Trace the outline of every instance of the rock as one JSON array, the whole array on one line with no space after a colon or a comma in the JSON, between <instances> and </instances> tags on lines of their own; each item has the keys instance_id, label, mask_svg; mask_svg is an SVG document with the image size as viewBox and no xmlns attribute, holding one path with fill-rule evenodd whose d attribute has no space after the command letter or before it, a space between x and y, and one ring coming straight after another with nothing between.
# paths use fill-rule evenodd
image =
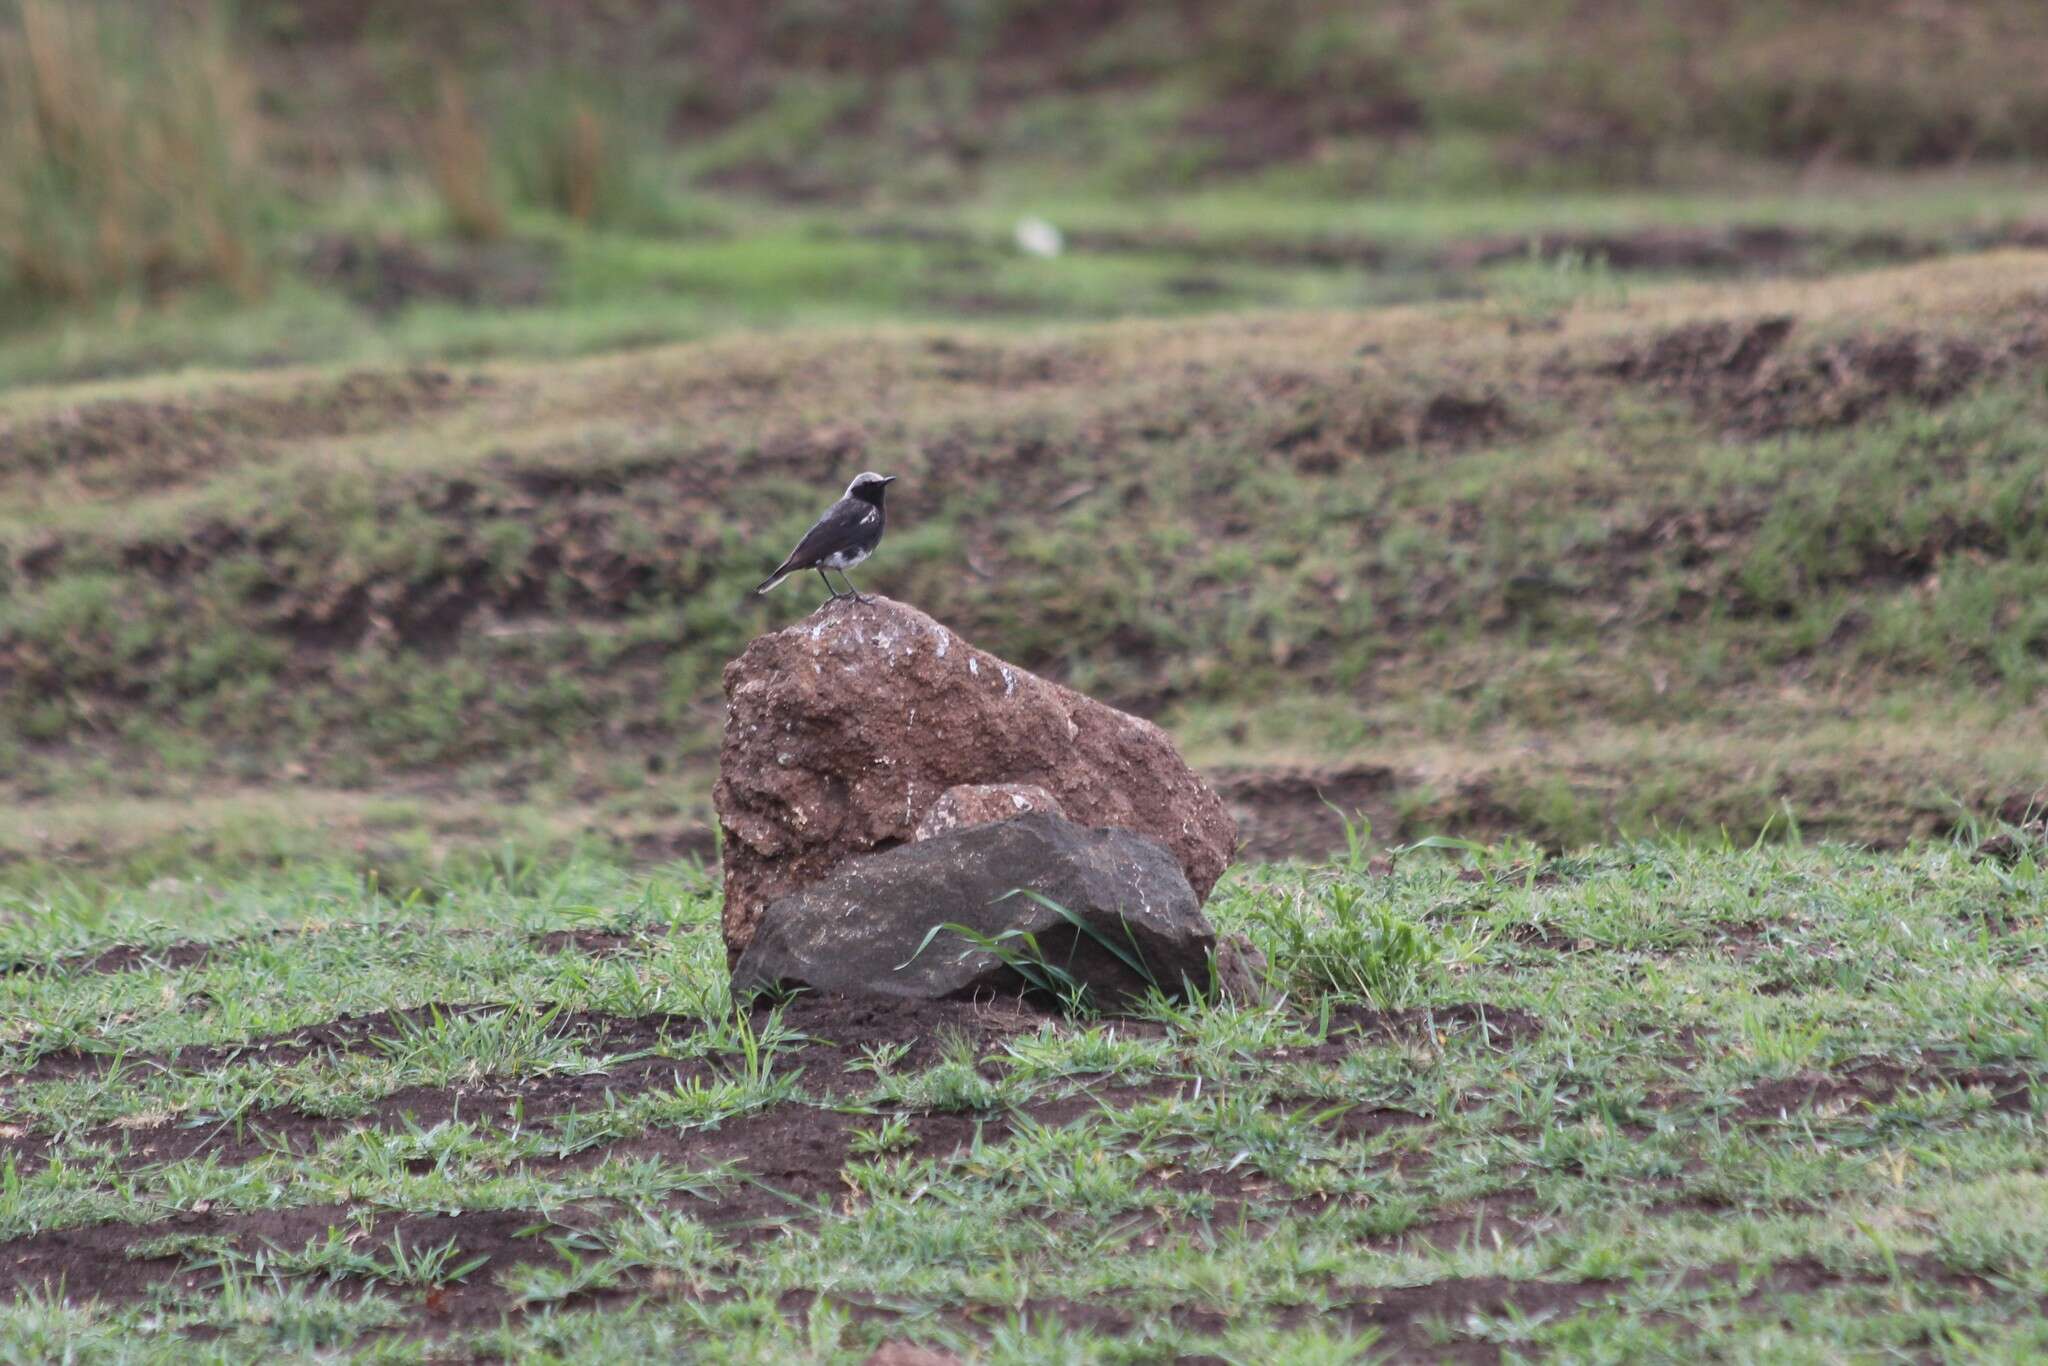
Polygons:
<instances>
[{"instance_id":1,"label":"rock","mask_svg":"<svg viewBox=\"0 0 2048 1366\"><path fill-rule=\"evenodd\" d=\"M1030 984L1002 955L954 931L932 929L952 922L991 940L1015 929L1034 935L1040 954L1086 987L1097 1006L1113 1010L1144 994L1150 983L1101 941L1138 961L1161 987L1178 996L1184 982L1208 988L1215 937L1173 855L1157 841L1125 830L1084 828L1054 815L1036 813L954 831L851 861L822 881L770 903L759 919L758 932L733 969L735 995L802 987L839 994L941 999L1019 996ZM1018 889L1034 890L1082 920L1088 931L1033 897L1009 894ZM1025 954L1029 947L1013 935L1004 947Z\"/></svg>"},{"instance_id":2,"label":"rock","mask_svg":"<svg viewBox=\"0 0 2048 1366\"><path fill-rule=\"evenodd\" d=\"M816 882L851 858L908 842L941 795L963 785L1020 784L1044 788L1074 822L1147 834L1170 849L1198 898L1205 897L1232 857L1236 827L1219 797L1185 764L1161 729L977 650L920 611L880 598L864 604L840 602L791 627L757 638L724 672L728 711L714 800L724 839L724 934L730 957L744 950L767 903Z\"/></svg>"},{"instance_id":3,"label":"rock","mask_svg":"<svg viewBox=\"0 0 2048 1366\"><path fill-rule=\"evenodd\" d=\"M921 841L949 831L1011 818L1033 812L1043 812L1064 817L1066 813L1057 800L1044 787L1028 784L982 784L951 787L930 807L918 823L913 838Z\"/></svg>"}]
</instances>

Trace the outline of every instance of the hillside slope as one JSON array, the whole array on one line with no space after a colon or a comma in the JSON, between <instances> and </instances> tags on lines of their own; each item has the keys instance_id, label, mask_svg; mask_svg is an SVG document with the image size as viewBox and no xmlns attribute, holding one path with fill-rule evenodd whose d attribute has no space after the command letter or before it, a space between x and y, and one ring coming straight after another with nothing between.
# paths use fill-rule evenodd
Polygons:
<instances>
[{"instance_id":1,"label":"hillside slope","mask_svg":"<svg viewBox=\"0 0 2048 1366\"><path fill-rule=\"evenodd\" d=\"M1631 289L1550 311L1497 303L1014 331L908 328L730 340L563 364L197 376L21 392L0 400L0 762L15 857L94 857L190 847L263 854L301 828L357 829L373 858L490 841L524 821L562 839L584 830L644 854L708 848L703 804L721 716L717 672L752 633L811 608L800 592L760 602L746 591L851 471L874 466L903 476L889 543L864 582L920 605L988 648L1166 723L1234 786L1256 848L1300 849L1341 836L1322 799L1373 815L1383 835L1441 829L1575 842L1616 826L1753 833L1769 821L1875 840L1944 827L1966 807L2019 814L2043 796L2041 684L2048 679L2048 254L2008 252L1807 282Z\"/></svg>"}]
</instances>

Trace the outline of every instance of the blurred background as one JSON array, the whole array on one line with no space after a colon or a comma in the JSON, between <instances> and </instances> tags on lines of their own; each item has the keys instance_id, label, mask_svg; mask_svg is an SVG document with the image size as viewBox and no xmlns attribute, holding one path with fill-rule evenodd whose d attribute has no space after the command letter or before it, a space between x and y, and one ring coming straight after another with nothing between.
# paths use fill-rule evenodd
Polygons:
<instances>
[{"instance_id":1,"label":"blurred background","mask_svg":"<svg viewBox=\"0 0 2048 1366\"><path fill-rule=\"evenodd\" d=\"M2048 10L2033 0L1415 0L1382 4L1217 0L702 0L0 0L0 878L85 868L134 879L335 853L402 883L454 859L538 857L573 845L632 860L708 854L723 661L811 603L745 593L855 470L901 473L890 542L862 583L929 609L989 649L1166 723L1231 796L1257 854L1442 832L1565 847L1620 831L1897 841L2040 803L2048 649L2048 180Z\"/></svg>"}]
</instances>

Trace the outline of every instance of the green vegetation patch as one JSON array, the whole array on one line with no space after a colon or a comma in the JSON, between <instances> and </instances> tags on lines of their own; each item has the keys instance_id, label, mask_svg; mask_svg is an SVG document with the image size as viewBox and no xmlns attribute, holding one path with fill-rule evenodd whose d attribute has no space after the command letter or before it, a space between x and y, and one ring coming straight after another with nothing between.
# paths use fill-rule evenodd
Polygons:
<instances>
[{"instance_id":1,"label":"green vegetation patch","mask_svg":"<svg viewBox=\"0 0 2048 1366\"><path fill-rule=\"evenodd\" d=\"M1874 1355L1924 1349L2012 1358L2044 1350L2039 1133L2048 1063L2048 906L2037 835L2011 830L1980 852L1941 843L1886 856L1834 847L1693 848L1645 842L1552 857L1517 848L1412 849L1389 860L1242 867L1210 903L1221 929L1246 933L1271 961L1270 1005L1156 1004L1133 1019L1049 1019L1010 1003L865 1003L806 997L741 1010L727 997L715 893L699 873L517 863L394 895L320 866L187 892L95 890L10 897L4 908L4 1176L0 1176L1 1343L26 1358L268 1351L598 1359L658 1350L717 1360L859 1360L882 1340L915 1340L980 1359L1348 1360L1364 1355Z\"/></svg>"}]
</instances>

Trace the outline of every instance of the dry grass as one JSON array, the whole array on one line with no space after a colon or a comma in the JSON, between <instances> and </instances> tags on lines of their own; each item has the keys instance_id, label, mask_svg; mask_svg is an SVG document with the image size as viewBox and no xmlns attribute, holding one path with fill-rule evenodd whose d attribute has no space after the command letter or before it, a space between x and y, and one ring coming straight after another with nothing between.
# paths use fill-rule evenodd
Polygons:
<instances>
[{"instance_id":1,"label":"dry grass","mask_svg":"<svg viewBox=\"0 0 2048 1366\"><path fill-rule=\"evenodd\" d=\"M567 216L580 223L590 223L595 218L606 173L606 129L600 117L588 104L578 101L573 107L552 161L560 204Z\"/></svg>"},{"instance_id":2,"label":"dry grass","mask_svg":"<svg viewBox=\"0 0 2048 1366\"><path fill-rule=\"evenodd\" d=\"M229 46L220 23L169 19L147 26L113 8L21 0L12 23L0 28L0 271L22 295L72 301L120 287L158 293L188 282L216 283L251 297L261 291L265 274L255 187L261 138L252 80Z\"/></svg>"},{"instance_id":3,"label":"dry grass","mask_svg":"<svg viewBox=\"0 0 2048 1366\"><path fill-rule=\"evenodd\" d=\"M575 79L537 85L494 106L492 119L496 153L519 203L585 226L645 228L662 218L661 197L651 174L658 145L645 109L636 111Z\"/></svg>"},{"instance_id":4,"label":"dry grass","mask_svg":"<svg viewBox=\"0 0 2048 1366\"><path fill-rule=\"evenodd\" d=\"M502 237L506 227L505 211L497 191L490 140L477 117L463 82L453 72L444 70L439 81L437 103L425 130L425 151L430 178L454 232L469 241L488 241Z\"/></svg>"}]
</instances>

